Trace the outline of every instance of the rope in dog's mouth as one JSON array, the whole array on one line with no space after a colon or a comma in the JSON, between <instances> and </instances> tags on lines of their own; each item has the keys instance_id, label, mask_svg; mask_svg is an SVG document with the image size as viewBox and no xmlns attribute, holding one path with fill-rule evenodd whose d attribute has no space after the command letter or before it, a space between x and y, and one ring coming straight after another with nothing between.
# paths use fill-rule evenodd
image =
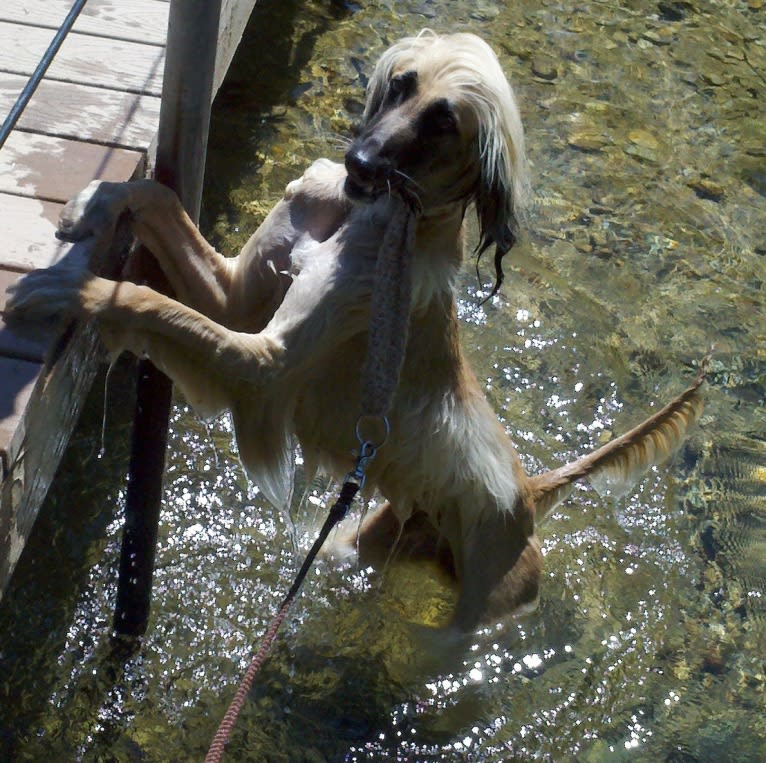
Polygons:
<instances>
[{"instance_id":1,"label":"rope in dog's mouth","mask_svg":"<svg viewBox=\"0 0 766 763\"><path fill-rule=\"evenodd\" d=\"M279 629L315 558L333 527L345 517L357 492L364 486L367 468L389 433L388 415L398 382L406 350L411 298L411 263L416 223L415 209L408 199L391 196L393 211L377 256L370 308L369 334L367 352L361 375L361 413L356 427L359 449L353 470L346 475L337 500L331 509L316 539L264 636L217 730L205 759L205 763L218 763L256 676L269 653Z\"/></svg>"}]
</instances>

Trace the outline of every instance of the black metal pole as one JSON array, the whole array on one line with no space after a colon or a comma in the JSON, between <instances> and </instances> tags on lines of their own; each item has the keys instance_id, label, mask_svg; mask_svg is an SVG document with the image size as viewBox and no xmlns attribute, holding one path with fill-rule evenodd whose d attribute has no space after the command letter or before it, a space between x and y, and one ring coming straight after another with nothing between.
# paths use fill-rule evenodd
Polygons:
<instances>
[{"instance_id":1,"label":"black metal pole","mask_svg":"<svg viewBox=\"0 0 766 763\"><path fill-rule=\"evenodd\" d=\"M61 25L37 66L27 82L0 128L0 149L3 146L52 62L55 56L79 15L87 0L76 0Z\"/></svg>"},{"instance_id":2,"label":"black metal pole","mask_svg":"<svg viewBox=\"0 0 766 763\"><path fill-rule=\"evenodd\" d=\"M218 40L221 0L171 0L156 165L155 178L176 191L190 216L196 222L199 218ZM136 637L145 634L150 611L153 574L172 389L171 381L148 361L139 361L137 397L119 574L114 630L119 635Z\"/></svg>"}]
</instances>

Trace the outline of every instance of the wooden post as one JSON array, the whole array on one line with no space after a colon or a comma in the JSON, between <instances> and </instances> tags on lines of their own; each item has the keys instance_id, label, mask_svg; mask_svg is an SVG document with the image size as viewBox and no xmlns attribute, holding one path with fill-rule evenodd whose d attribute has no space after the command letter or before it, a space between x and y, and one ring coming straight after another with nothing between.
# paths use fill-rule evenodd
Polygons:
<instances>
[{"instance_id":1,"label":"wooden post","mask_svg":"<svg viewBox=\"0 0 766 763\"><path fill-rule=\"evenodd\" d=\"M191 219L198 221L201 202L222 0L171 0L155 174L156 179L176 191ZM147 361L140 361L138 371L137 398L120 565L114 631L120 635L136 637L145 634L149 616L153 572L172 387L170 380Z\"/></svg>"}]
</instances>

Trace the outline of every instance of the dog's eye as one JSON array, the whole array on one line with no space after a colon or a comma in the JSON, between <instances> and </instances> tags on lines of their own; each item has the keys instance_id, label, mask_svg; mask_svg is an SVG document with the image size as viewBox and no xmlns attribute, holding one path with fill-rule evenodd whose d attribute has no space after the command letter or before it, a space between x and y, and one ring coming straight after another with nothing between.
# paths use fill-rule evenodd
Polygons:
<instances>
[{"instance_id":1,"label":"dog's eye","mask_svg":"<svg viewBox=\"0 0 766 763\"><path fill-rule=\"evenodd\" d=\"M394 102L400 102L405 100L412 95L415 91L417 83L417 73L414 71L408 71L391 78L388 85L388 100Z\"/></svg>"},{"instance_id":2,"label":"dog's eye","mask_svg":"<svg viewBox=\"0 0 766 763\"><path fill-rule=\"evenodd\" d=\"M458 129L458 122L453 108L449 102L445 99L440 99L429 106L423 114L422 121L422 127L423 131L431 134L446 133L455 133Z\"/></svg>"},{"instance_id":3,"label":"dog's eye","mask_svg":"<svg viewBox=\"0 0 766 763\"><path fill-rule=\"evenodd\" d=\"M405 82L403 76L398 76L391 79L389 83L389 95L395 98L400 96L404 92L405 88Z\"/></svg>"}]
</instances>

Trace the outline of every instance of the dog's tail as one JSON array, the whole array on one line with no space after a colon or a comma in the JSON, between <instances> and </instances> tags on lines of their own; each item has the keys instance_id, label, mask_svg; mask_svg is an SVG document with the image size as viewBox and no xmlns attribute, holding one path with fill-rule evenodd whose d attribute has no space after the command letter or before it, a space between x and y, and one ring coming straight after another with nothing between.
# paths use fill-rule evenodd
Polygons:
<instances>
[{"instance_id":1,"label":"dog's tail","mask_svg":"<svg viewBox=\"0 0 766 763\"><path fill-rule=\"evenodd\" d=\"M541 522L559 502L570 493L574 482L586 478L600 492L610 491L618 493L627 488L650 466L664 461L679 447L689 429L702 413L703 401L699 389L705 377L706 359L698 376L690 386L662 409L631 430L588 455L557 469L532 477L530 481L531 494L535 504L537 521Z\"/></svg>"}]
</instances>

